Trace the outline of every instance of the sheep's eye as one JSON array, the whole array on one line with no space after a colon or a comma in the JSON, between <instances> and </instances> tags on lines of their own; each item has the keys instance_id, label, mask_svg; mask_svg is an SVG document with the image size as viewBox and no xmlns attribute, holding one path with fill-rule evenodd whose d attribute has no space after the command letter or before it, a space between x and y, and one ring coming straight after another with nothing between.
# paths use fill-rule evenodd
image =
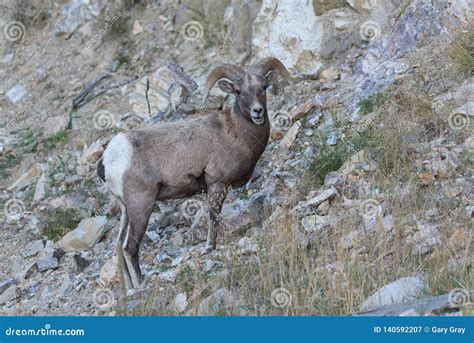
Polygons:
<instances>
[{"instance_id":1,"label":"sheep's eye","mask_svg":"<svg viewBox=\"0 0 474 343\"><path fill-rule=\"evenodd\" d=\"M270 84L267 84L263 86L263 89L266 90L270 87Z\"/></svg>"},{"instance_id":2,"label":"sheep's eye","mask_svg":"<svg viewBox=\"0 0 474 343\"><path fill-rule=\"evenodd\" d=\"M235 94L240 96L241 95L241 91L237 89L235 90Z\"/></svg>"}]
</instances>

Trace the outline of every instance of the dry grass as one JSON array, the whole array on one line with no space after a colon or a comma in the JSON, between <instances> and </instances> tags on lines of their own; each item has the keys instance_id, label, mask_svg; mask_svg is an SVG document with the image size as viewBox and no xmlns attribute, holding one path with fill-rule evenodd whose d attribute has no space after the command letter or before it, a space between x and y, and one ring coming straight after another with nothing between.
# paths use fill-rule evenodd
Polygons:
<instances>
[{"instance_id":1,"label":"dry grass","mask_svg":"<svg viewBox=\"0 0 474 343\"><path fill-rule=\"evenodd\" d=\"M448 54L455 64L459 72L467 76L474 74L474 20L471 20L462 27L455 32L455 37L450 45L448 49Z\"/></svg>"},{"instance_id":2,"label":"dry grass","mask_svg":"<svg viewBox=\"0 0 474 343\"><path fill-rule=\"evenodd\" d=\"M202 300L219 288L227 288L241 300L232 308L219 307L206 315L236 315L241 314L262 316L271 315L345 315L358 312L363 301L380 287L396 279L421 272L426 276L428 287L424 296L444 294L455 288L470 288L474 281L473 275L469 272L468 261L473 252L473 223L461 209L456 209L455 204L434 201L432 195L433 189L424 189L413 180L407 186L408 191L400 192L397 188L387 193L393 195L383 201L385 213L395 216L395 227L388 233L378 221L374 231L367 235L361 234L355 239L352 248L343 248L340 243L341 237L354 230L360 231L361 215L358 211L349 212L336 204L332 207L342 217L338 224L330 228L307 247L298 240L298 220L290 215L288 209L283 209L278 219L266 223L264 236L260 241L259 250L253 255L241 255L236 248L231 247L225 256L218 259L218 266L211 274L203 272L198 258L182 269L174 286L159 284L153 297L148 297L144 305L128 314L141 315L178 315L173 306L174 296L181 291L187 293L191 314L199 315L198 307ZM440 217L438 228L442 237L442 243L430 253L419 254L409 240L415 229L415 221L405 215L409 213L420 218L430 206L436 207ZM278 292L279 288L283 299L292 299L280 307L272 303L272 292ZM456 257L460 260L458 265L451 264Z\"/></svg>"}]
</instances>

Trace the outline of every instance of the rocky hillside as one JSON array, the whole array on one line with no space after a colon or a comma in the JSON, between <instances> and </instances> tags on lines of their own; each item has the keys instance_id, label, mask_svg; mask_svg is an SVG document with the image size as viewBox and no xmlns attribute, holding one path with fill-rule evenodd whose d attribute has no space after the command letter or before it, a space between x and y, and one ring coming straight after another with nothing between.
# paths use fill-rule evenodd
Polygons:
<instances>
[{"instance_id":1,"label":"rocky hillside","mask_svg":"<svg viewBox=\"0 0 474 343\"><path fill-rule=\"evenodd\" d=\"M93 0L2 1L0 23L0 191L0 315L346 315L350 314L435 315L472 315L473 262L474 164L474 39L473 4L471 0L312 0L243 0L117 1ZM233 101L215 89L206 108L201 108L203 83L211 67L227 61L247 68L264 56L277 56L293 75L294 84L281 83L269 92L268 107L272 122L271 139L250 182L244 188L232 190L225 201L221 219L226 228L216 251L206 255L199 254L206 238L208 209L205 195L157 204L142 244L140 262L146 278L141 289L125 294L118 281L114 244L119 222L116 207L94 170L109 140L123 130L201 115L203 110L228 106Z\"/></svg>"}]
</instances>

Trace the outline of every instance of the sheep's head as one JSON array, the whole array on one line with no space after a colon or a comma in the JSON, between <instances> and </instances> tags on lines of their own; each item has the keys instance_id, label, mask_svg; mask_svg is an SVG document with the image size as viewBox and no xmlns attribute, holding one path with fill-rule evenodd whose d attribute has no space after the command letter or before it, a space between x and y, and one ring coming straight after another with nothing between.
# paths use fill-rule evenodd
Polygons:
<instances>
[{"instance_id":1,"label":"sheep's head","mask_svg":"<svg viewBox=\"0 0 474 343\"><path fill-rule=\"evenodd\" d=\"M287 79L291 79L290 75L282 63L276 58L269 57L261 60L252 66L249 72L245 71L239 67L231 64L224 64L213 69L208 78L206 84L206 102L210 91L216 83L221 90L227 93L235 95L236 100L236 107L242 115L257 125L262 125L267 117L266 98L266 89L276 82L276 72Z\"/></svg>"}]
</instances>

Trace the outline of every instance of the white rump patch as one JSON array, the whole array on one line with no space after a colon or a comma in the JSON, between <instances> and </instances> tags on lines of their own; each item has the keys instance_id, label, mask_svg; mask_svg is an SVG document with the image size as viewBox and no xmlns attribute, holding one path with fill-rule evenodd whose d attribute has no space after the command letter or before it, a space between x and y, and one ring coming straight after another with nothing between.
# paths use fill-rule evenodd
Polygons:
<instances>
[{"instance_id":1,"label":"white rump patch","mask_svg":"<svg viewBox=\"0 0 474 343\"><path fill-rule=\"evenodd\" d=\"M105 172L105 178L108 189L114 194L122 198L123 200L123 183L122 178L124 173L128 170L131 163L133 151L132 147L125 134L120 133L113 138L104 152L103 157L103 161Z\"/></svg>"}]
</instances>

